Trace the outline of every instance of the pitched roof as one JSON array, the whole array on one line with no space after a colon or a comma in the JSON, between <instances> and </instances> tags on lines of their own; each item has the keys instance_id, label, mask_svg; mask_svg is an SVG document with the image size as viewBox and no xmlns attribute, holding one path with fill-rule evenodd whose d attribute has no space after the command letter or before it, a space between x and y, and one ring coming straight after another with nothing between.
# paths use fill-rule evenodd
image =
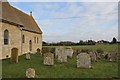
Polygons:
<instances>
[{"instance_id":1,"label":"pitched roof","mask_svg":"<svg viewBox=\"0 0 120 80\"><path fill-rule=\"evenodd\" d=\"M12 6L7 2L2 2L2 19L4 20L8 20L6 21L12 22L19 25L23 26L23 30L25 30L38 33L42 33L42 32L37 24L32 16L25 13L19 10Z\"/></svg>"}]
</instances>

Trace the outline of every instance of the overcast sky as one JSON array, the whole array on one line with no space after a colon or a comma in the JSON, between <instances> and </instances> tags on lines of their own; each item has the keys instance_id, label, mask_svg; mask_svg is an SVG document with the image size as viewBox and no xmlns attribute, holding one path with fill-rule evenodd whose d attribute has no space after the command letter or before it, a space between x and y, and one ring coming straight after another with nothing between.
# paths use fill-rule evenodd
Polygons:
<instances>
[{"instance_id":1,"label":"overcast sky","mask_svg":"<svg viewBox=\"0 0 120 80\"><path fill-rule=\"evenodd\" d=\"M111 41L113 37L118 37L118 3L116 2L10 2L10 4L28 14L31 10L33 12L33 16L43 32L43 41L51 42L66 41L75 41L92 39L93 40L106 40Z\"/></svg>"}]
</instances>

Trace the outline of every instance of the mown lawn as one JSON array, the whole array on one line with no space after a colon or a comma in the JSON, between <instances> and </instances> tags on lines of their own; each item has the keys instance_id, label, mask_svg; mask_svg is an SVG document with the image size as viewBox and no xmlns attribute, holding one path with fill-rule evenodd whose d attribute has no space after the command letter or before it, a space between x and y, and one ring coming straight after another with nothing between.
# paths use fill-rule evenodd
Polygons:
<instances>
[{"instance_id":1,"label":"mown lawn","mask_svg":"<svg viewBox=\"0 0 120 80\"><path fill-rule=\"evenodd\" d=\"M19 63L15 64L11 64L9 59L6 59L2 61L2 71L3 69L2 73L2 77L5 78L23 78L25 77L25 73L26 69L30 68L30 67L35 69L36 71L36 78L106 78L117 77L118 73L118 63L116 62L108 62L104 59L98 60L98 62L92 62L92 65L93 69L82 69L76 68L76 56L72 56L74 57L71 59L69 58L67 63L61 63L61 64L57 62L57 59L55 59L55 64L52 66L47 66L43 65L43 60L41 56L37 54L33 54L35 55L31 55L31 60L27 60L25 59L25 55L20 56L19 59ZM106 51L115 51L117 49L117 45L100 45L102 46L101 48L105 50ZM87 48L94 49L94 50L98 48L101 46L97 46L98 47L96 48L96 46L74 46L73 48Z\"/></svg>"}]
</instances>

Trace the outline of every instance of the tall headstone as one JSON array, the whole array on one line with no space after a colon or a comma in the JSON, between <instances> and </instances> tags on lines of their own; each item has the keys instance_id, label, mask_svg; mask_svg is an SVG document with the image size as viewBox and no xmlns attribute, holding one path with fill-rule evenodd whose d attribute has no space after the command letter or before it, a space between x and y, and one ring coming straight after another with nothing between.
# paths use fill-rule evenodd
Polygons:
<instances>
[{"instance_id":1,"label":"tall headstone","mask_svg":"<svg viewBox=\"0 0 120 80\"><path fill-rule=\"evenodd\" d=\"M77 55L77 68L91 68L91 59L89 55L90 54L85 53L81 53Z\"/></svg>"},{"instance_id":2,"label":"tall headstone","mask_svg":"<svg viewBox=\"0 0 120 80\"><path fill-rule=\"evenodd\" d=\"M54 54L56 54L58 58L58 62L67 62L67 55L65 51L65 48L61 46L62 47L58 47L55 52L57 52Z\"/></svg>"},{"instance_id":3,"label":"tall headstone","mask_svg":"<svg viewBox=\"0 0 120 80\"><path fill-rule=\"evenodd\" d=\"M11 51L11 60L10 58L11 62L12 63L18 63L18 49L16 48L12 48Z\"/></svg>"},{"instance_id":4,"label":"tall headstone","mask_svg":"<svg viewBox=\"0 0 120 80\"><path fill-rule=\"evenodd\" d=\"M45 53L44 56L44 60L43 61L44 65L54 65L54 54L50 53Z\"/></svg>"},{"instance_id":5,"label":"tall headstone","mask_svg":"<svg viewBox=\"0 0 120 80\"><path fill-rule=\"evenodd\" d=\"M26 71L26 77L29 78L35 78L35 70L32 68L28 68Z\"/></svg>"}]
</instances>

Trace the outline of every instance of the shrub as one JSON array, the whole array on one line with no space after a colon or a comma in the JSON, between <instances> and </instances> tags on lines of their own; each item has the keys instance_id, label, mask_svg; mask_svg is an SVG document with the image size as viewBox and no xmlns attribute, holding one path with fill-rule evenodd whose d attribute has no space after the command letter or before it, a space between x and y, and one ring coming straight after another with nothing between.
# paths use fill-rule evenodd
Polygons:
<instances>
[{"instance_id":1,"label":"shrub","mask_svg":"<svg viewBox=\"0 0 120 80\"><path fill-rule=\"evenodd\" d=\"M42 50L42 54L47 53L51 52L49 51L51 50L47 47L43 47Z\"/></svg>"}]
</instances>

